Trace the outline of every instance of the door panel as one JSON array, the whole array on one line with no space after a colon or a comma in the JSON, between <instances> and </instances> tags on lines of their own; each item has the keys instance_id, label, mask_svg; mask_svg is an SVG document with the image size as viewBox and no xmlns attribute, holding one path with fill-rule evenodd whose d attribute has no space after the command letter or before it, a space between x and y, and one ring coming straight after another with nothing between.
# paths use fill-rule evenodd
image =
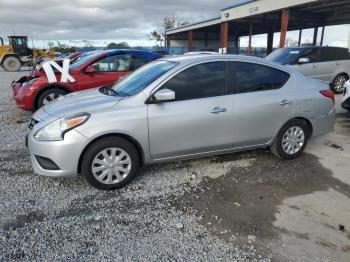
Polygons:
<instances>
[{"instance_id":1,"label":"door panel","mask_svg":"<svg viewBox=\"0 0 350 262\"><path fill-rule=\"evenodd\" d=\"M287 121L294 110L294 103L284 91L280 90L271 90L269 91L255 92L235 95L234 102L235 142L235 147L240 147L264 144L270 141L276 131ZM291 101L291 104L280 105L285 99L287 103Z\"/></svg>"},{"instance_id":2,"label":"door panel","mask_svg":"<svg viewBox=\"0 0 350 262\"><path fill-rule=\"evenodd\" d=\"M81 72L79 75L79 90L83 90L91 88L95 88L101 86L111 84L118 81L129 73L130 72L103 72L89 73Z\"/></svg>"},{"instance_id":3,"label":"door panel","mask_svg":"<svg viewBox=\"0 0 350 262\"><path fill-rule=\"evenodd\" d=\"M169 102L158 104L150 104L148 107L149 131L150 151L153 159L165 158L197 153L231 148L233 141L233 95L213 97L181 101ZM214 109L225 109L224 112L214 113Z\"/></svg>"},{"instance_id":4,"label":"door panel","mask_svg":"<svg viewBox=\"0 0 350 262\"><path fill-rule=\"evenodd\" d=\"M318 79L330 82L333 80L334 73L336 70L338 66L339 68L338 62L334 61L327 61L329 62L324 62L318 63Z\"/></svg>"}]
</instances>

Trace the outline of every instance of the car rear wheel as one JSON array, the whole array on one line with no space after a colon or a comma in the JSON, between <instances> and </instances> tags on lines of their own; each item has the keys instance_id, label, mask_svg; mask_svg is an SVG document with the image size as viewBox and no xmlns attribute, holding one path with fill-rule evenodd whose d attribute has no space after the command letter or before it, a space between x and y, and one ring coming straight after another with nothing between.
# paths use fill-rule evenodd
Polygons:
<instances>
[{"instance_id":1,"label":"car rear wheel","mask_svg":"<svg viewBox=\"0 0 350 262\"><path fill-rule=\"evenodd\" d=\"M331 86L332 88L333 93L338 94L340 94L344 92L344 86L347 80L349 80L349 78L348 76L344 74L340 74L334 79Z\"/></svg>"},{"instance_id":2,"label":"car rear wheel","mask_svg":"<svg viewBox=\"0 0 350 262\"><path fill-rule=\"evenodd\" d=\"M38 109L47 104L50 102L51 102L59 97L63 96L68 93L64 90L57 88L50 88L39 95L37 104L36 109Z\"/></svg>"},{"instance_id":3,"label":"car rear wheel","mask_svg":"<svg viewBox=\"0 0 350 262\"><path fill-rule=\"evenodd\" d=\"M97 189L106 190L114 190L122 187L128 184L135 176L139 168L139 157L136 148L128 141L122 138L116 137L108 137L97 141L88 148L83 157L82 162L82 171L83 175L89 184Z\"/></svg>"},{"instance_id":4,"label":"car rear wheel","mask_svg":"<svg viewBox=\"0 0 350 262\"><path fill-rule=\"evenodd\" d=\"M281 128L276 137L270 149L274 155L282 159L287 160L294 159L300 156L303 152L306 146L310 133L310 131L305 121L297 119L290 121Z\"/></svg>"},{"instance_id":5,"label":"car rear wheel","mask_svg":"<svg viewBox=\"0 0 350 262\"><path fill-rule=\"evenodd\" d=\"M3 68L7 71L13 72L15 71L19 71L21 67L21 62L18 57L13 56L9 56L5 58L2 64Z\"/></svg>"}]
</instances>

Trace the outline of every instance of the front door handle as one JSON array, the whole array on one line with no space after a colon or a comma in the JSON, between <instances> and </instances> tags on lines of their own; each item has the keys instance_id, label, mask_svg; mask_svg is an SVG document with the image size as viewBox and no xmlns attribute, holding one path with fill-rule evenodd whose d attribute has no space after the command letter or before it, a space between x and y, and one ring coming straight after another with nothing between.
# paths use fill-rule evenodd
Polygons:
<instances>
[{"instance_id":1,"label":"front door handle","mask_svg":"<svg viewBox=\"0 0 350 262\"><path fill-rule=\"evenodd\" d=\"M293 102L288 100L284 99L286 100L282 100L280 103L281 106L285 106L293 104L291 103Z\"/></svg>"},{"instance_id":2,"label":"front door handle","mask_svg":"<svg viewBox=\"0 0 350 262\"><path fill-rule=\"evenodd\" d=\"M317 65L312 65L312 68L317 68Z\"/></svg>"},{"instance_id":3,"label":"front door handle","mask_svg":"<svg viewBox=\"0 0 350 262\"><path fill-rule=\"evenodd\" d=\"M214 107L210 113L215 114L217 114L227 112L227 109L226 108L216 107L215 108Z\"/></svg>"}]
</instances>

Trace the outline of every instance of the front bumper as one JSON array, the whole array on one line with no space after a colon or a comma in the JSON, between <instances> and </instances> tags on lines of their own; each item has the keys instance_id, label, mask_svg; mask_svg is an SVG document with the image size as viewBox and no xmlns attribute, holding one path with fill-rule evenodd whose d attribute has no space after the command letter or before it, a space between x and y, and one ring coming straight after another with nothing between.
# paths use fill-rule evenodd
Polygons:
<instances>
[{"instance_id":1,"label":"front bumper","mask_svg":"<svg viewBox=\"0 0 350 262\"><path fill-rule=\"evenodd\" d=\"M72 130L66 133L63 141L38 141L33 137L34 133L33 131L29 132L26 139L29 149L31 162L35 173L39 175L50 177L76 177L78 174L78 170L79 160L82 153L84 149L88 144L88 139L84 136L75 130ZM39 163L40 157L47 159L54 163L58 168L55 170L44 168L43 165Z\"/></svg>"},{"instance_id":2,"label":"front bumper","mask_svg":"<svg viewBox=\"0 0 350 262\"><path fill-rule=\"evenodd\" d=\"M33 96L30 94L29 89L30 88L22 88L22 83L18 82L13 82L11 85L13 94L13 98L15 101L18 107L25 110L29 110L32 111L33 109L33 99L32 101Z\"/></svg>"}]
</instances>

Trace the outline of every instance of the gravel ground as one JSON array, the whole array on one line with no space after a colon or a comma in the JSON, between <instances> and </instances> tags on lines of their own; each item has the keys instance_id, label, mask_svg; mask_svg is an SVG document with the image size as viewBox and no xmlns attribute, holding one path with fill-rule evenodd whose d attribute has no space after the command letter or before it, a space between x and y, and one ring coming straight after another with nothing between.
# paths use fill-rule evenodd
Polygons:
<instances>
[{"instance_id":1,"label":"gravel ground","mask_svg":"<svg viewBox=\"0 0 350 262\"><path fill-rule=\"evenodd\" d=\"M320 257L314 257L314 261L345 261L347 246L343 245L344 253L338 253L333 250L324 254L325 242L313 240L313 232L298 233L275 225L277 215L282 217L281 206L287 200L331 188L350 198L350 186L332 176L331 170L324 168L318 157L309 153L296 160L288 162L279 161L266 151L260 150L216 157L144 167L139 176L126 188L113 192L104 192L91 188L82 178L70 179L52 179L38 176L33 173L23 139L31 113L17 109L11 95L9 83L27 72L11 73L0 71L0 261L184 261L308 261L311 253L302 249L306 241ZM297 250L285 248L291 238L297 245ZM322 142L324 150L335 150L333 144L327 145ZM350 234L345 229L341 236L350 240ZM301 210L294 203L291 210ZM337 219L345 225L348 221Z\"/></svg>"}]
</instances>

